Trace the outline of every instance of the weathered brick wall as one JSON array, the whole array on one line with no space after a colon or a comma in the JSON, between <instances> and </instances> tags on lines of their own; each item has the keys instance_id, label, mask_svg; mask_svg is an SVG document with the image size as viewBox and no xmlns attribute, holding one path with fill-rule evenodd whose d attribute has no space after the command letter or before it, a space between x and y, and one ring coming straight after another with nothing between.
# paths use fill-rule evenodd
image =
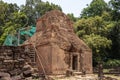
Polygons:
<instances>
[{"instance_id":1,"label":"weathered brick wall","mask_svg":"<svg viewBox=\"0 0 120 80\"><path fill-rule=\"evenodd\" d=\"M35 59L32 59L34 58L34 51L33 52L31 51L30 47L24 46L20 46L16 47L12 46L0 46L0 71L2 71L7 72L15 69L19 69L23 67L25 62L32 63L30 62L35 62L33 60ZM32 52L33 53L33 55L33 56L32 56L31 56L29 52ZM33 58L31 58L32 57L33 57Z\"/></svg>"},{"instance_id":2,"label":"weathered brick wall","mask_svg":"<svg viewBox=\"0 0 120 80\"><path fill-rule=\"evenodd\" d=\"M28 40L23 44L34 44L36 48L37 52L37 54L40 58L42 60L37 63L41 65L37 66L39 67L39 71L43 72L42 66L43 65L44 68L47 74L60 74L67 73L65 72L69 69L72 70L76 72L92 73L92 52L90 48L85 44L83 40L79 39L79 37L74 33L73 26L73 22L63 13L57 10L54 10L47 13L39 19L37 21L36 27L36 31L35 35L34 35ZM43 58L41 58L42 55ZM42 63L42 65L41 64L39 63Z\"/></svg>"}]
</instances>

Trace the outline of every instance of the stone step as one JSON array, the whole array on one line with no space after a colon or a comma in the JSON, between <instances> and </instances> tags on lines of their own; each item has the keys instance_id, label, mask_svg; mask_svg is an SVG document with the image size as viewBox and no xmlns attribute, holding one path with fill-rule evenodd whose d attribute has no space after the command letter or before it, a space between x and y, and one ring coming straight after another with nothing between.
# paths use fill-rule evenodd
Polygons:
<instances>
[{"instance_id":1,"label":"stone step","mask_svg":"<svg viewBox=\"0 0 120 80\"><path fill-rule=\"evenodd\" d=\"M82 75L83 73L82 72L78 72L74 71L73 74L78 75Z\"/></svg>"}]
</instances>

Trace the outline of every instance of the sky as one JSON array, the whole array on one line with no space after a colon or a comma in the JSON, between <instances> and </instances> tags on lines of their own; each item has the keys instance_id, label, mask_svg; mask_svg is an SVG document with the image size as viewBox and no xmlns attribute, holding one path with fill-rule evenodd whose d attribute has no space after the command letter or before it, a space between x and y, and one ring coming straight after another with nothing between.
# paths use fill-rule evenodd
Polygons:
<instances>
[{"instance_id":1,"label":"sky","mask_svg":"<svg viewBox=\"0 0 120 80\"><path fill-rule=\"evenodd\" d=\"M88 3L89 5L92 0L41 0L45 2L47 1L51 3L51 2L55 4L60 5L63 11L63 12L67 14L68 13L73 13L75 17L79 17L81 12L83 9L84 8L88 6L86 6ZM17 3L19 6L26 3L24 2L27 0L3 0L4 2L11 3ZM104 0L105 2L109 2L111 0Z\"/></svg>"}]
</instances>

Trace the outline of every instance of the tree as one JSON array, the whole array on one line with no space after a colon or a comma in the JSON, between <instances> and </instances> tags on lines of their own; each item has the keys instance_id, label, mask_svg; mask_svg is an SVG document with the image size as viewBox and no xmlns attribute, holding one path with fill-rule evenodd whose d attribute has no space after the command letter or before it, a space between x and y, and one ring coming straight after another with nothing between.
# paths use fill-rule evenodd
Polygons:
<instances>
[{"instance_id":1,"label":"tree","mask_svg":"<svg viewBox=\"0 0 120 80\"><path fill-rule=\"evenodd\" d=\"M52 3L51 4L48 2L43 2L40 0L26 0L26 4L21 6L21 12L23 12L27 15L28 19L28 24L31 25L35 25L36 23L36 19L37 19L47 12L51 10L57 9L58 10L62 10L61 7Z\"/></svg>"},{"instance_id":2,"label":"tree","mask_svg":"<svg viewBox=\"0 0 120 80\"><path fill-rule=\"evenodd\" d=\"M91 4L87 6L89 7L83 9L82 14L81 12L81 17L84 18L96 16L101 16L104 11L108 11L109 9L107 5L107 2L106 4L104 0L94 0L90 3Z\"/></svg>"},{"instance_id":3,"label":"tree","mask_svg":"<svg viewBox=\"0 0 120 80\"><path fill-rule=\"evenodd\" d=\"M109 5L112 10L111 15L113 20L117 21L120 20L120 0L111 0L109 3Z\"/></svg>"},{"instance_id":4,"label":"tree","mask_svg":"<svg viewBox=\"0 0 120 80\"><path fill-rule=\"evenodd\" d=\"M71 13L69 13L66 15L74 22L78 21L77 20L76 16L75 18L73 13L69 14Z\"/></svg>"},{"instance_id":5,"label":"tree","mask_svg":"<svg viewBox=\"0 0 120 80\"><path fill-rule=\"evenodd\" d=\"M19 9L17 5L15 4L9 4L5 3L2 1L0 1L0 37L2 35L3 31L4 25L11 20L12 16L10 15L14 12L18 12ZM4 7L3 8L3 6L4 6Z\"/></svg>"},{"instance_id":6,"label":"tree","mask_svg":"<svg viewBox=\"0 0 120 80\"><path fill-rule=\"evenodd\" d=\"M22 26L23 28L26 23L26 20L27 18L25 14L21 12L13 12L10 16L10 21L6 22L3 28L2 27L3 32L1 36L0 37L0 44L4 44L2 43L4 42L7 35L10 34L14 34L12 35L16 34L17 30L21 28Z\"/></svg>"},{"instance_id":7,"label":"tree","mask_svg":"<svg viewBox=\"0 0 120 80\"><path fill-rule=\"evenodd\" d=\"M107 19L110 19L106 16L109 16L109 14L105 12L105 13L100 16L90 17L86 19L84 18L80 18L75 24L75 31L78 36L85 41L92 50L93 52L93 59L94 65L99 61L103 61L107 59L109 56L108 57L109 52L108 54L107 49L110 49L112 42L108 37L108 36L110 33L110 32L114 25L114 22L113 22Z\"/></svg>"},{"instance_id":8,"label":"tree","mask_svg":"<svg viewBox=\"0 0 120 80\"><path fill-rule=\"evenodd\" d=\"M12 34L14 34L16 31L18 29L22 27L23 27L27 20L26 19L26 15L24 13L20 12L19 11L19 7L15 4L9 4L5 3L2 1L0 1L0 10L1 8L0 12L1 16L0 14L0 45L2 45L7 35L11 33Z\"/></svg>"},{"instance_id":9,"label":"tree","mask_svg":"<svg viewBox=\"0 0 120 80\"><path fill-rule=\"evenodd\" d=\"M109 37L112 41L112 46L109 52L110 52L110 55L109 55L111 59L120 59L120 21L118 22L117 22L113 28L112 28L110 33L109 36Z\"/></svg>"},{"instance_id":10,"label":"tree","mask_svg":"<svg viewBox=\"0 0 120 80\"><path fill-rule=\"evenodd\" d=\"M6 10L8 6L7 4L2 1L0 1L0 37L3 32L2 28L4 24L5 20L4 20L6 16ZM3 8L3 6L4 6L4 7Z\"/></svg>"},{"instance_id":11,"label":"tree","mask_svg":"<svg viewBox=\"0 0 120 80\"><path fill-rule=\"evenodd\" d=\"M84 35L83 38L83 39L86 43L86 45L87 43L92 50L93 54L93 62L95 66L98 62L105 61L107 59L108 55L107 51L106 53L106 48L110 48L111 44L112 44L111 40L110 40L105 37L99 35L92 34L88 35Z\"/></svg>"},{"instance_id":12,"label":"tree","mask_svg":"<svg viewBox=\"0 0 120 80\"><path fill-rule=\"evenodd\" d=\"M111 20L114 21L114 24L112 29L111 30L109 35L108 36L112 41L112 45L110 50L108 52L110 53L109 58L112 59L120 59L119 55L120 57L120 25L119 27L120 23L120 0L110 0L109 5L110 9L111 7L111 13L110 11L111 16Z\"/></svg>"},{"instance_id":13,"label":"tree","mask_svg":"<svg viewBox=\"0 0 120 80\"><path fill-rule=\"evenodd\" d=\"M110 21L104 21L108 18L105 18L105 15L101 17L100 16L90 17L87 19L83 18L79 20L75 23L75 31L79 37L83 37L85 33L85 35L90 35L92 33L103 36L106 36L107 38L108 33L109 33L111 28L113 27L114 23Z\"/></svg>"},{"instance_id":14,"label":"tree","mask_svg":"<svg viewBox=\"0 0 120 80\"><path fill-rule=\"evenodd\" d=\"M9 4L5 3L2 1L0 1L0 12L1 16L0 14L0 20L1 20L0 24L3 24L4 26L5 22L9 21L9 16L10 18L11 13L16 12L18 12L19 9L17 5L15 4ZM3 6L4 6L4 7L3 8Z\"/></svg>"}]
</instances>

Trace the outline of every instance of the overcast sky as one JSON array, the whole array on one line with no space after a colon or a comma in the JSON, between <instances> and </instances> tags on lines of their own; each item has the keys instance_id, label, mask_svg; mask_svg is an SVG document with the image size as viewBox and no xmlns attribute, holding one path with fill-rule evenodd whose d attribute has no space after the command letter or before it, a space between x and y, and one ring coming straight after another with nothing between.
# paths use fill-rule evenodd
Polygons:
<instances>
[{"instance_id":1,"label":"overcast sky","mask_svg":"<svg viewBox=\"0 0 120 80\"><path fill-rule=\"evenodd\" d=\"M60 5L62 8L63 12L67 14L68 13L73 13L75 17L79 17L82 10L82 9L86 7L86 4L91 4L89 3L93 0L41 0L45 2L47 1L51 3L51 2L55 4ZM2 0L9 3L17 3L19 6L26 3L24 2L27 0ZM105 0L107 2L111 0Z\"/></svg>"}]
</instances>

